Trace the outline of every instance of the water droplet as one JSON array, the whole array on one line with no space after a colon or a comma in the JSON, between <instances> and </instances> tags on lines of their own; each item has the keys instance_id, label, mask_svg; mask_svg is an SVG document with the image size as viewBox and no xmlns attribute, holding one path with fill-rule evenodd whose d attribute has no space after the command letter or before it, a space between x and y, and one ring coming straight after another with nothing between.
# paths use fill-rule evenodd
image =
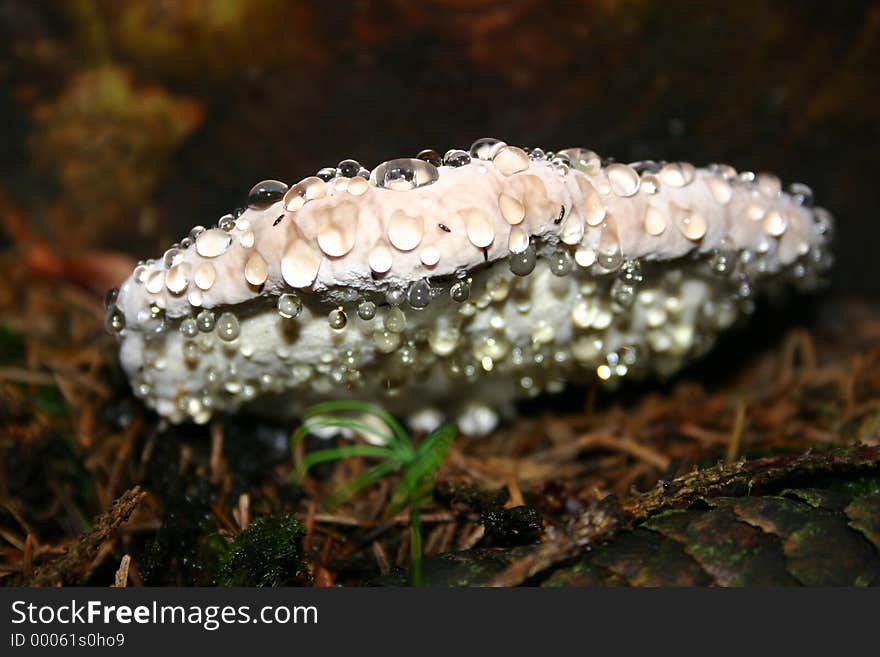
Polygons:
<instances>
[{"instance_id":1,"label":"water droplet","mask_svg":"<svg viewBox=\"0 0 880 657\"><path fill-rule=\"evenodd\" d=\"M811 188L805 184L801 183L792 183L788 188L788 192L797 204L807 207L812 207L814 200L813 192Z\"/></svg>"},{"instance_id":2,"label":"water droplet","mask_svg":"<svg viewBox=\"0 0 880 657\"><path fill-rule=\"evenodd\" d=\"M125 327L125 318L122 312L116 307L111 305L107 310L104 324L106 332L113 333L120 333Z\"/></svg>"},{"instance_id":3,"label":"water droplet","mask_svg":"<svg viewBox=\"0 0 880 657\"><path fill-rule=\"evenodd\" d=\"M373 169L370 178L370 183L376 187L398 191L410 190L434 183L439 177L439 170L433 165L426 161L414 158L400 158L384 162Z\"/></svg>"},{"instance_id":4,"label":"water droplet","mask_svg":"<svg viewBox=\"0 0 880 657\"><path fill-rule=\"evenodd\" d=\"M450 289L450 296L453 301L460 303L467 301L470 295L470 284L465 280L460 280L453 284Z\"/></svg>"},{"instance_id":5,"label":"water droplet","mask_svg":"<svg viewBox=\"0 0 880 657\"><path fill-rule=\"evenodd\" d=\"M379 274L385 273L391 269L393 258L391 250L385 243L379 239L371 249L368 255L368 262L371 270Z\"/></svg>"},{"instance_id":6,"label":"water droplet","mask_svg":"<svg viewBox=\"0 0 880 657\"><path fill-rule=\"evenodd\" d=\"M331 329L340 330L344 328L347 324L347 316L342 307L338 307L331 311L328 316L328 322Z\"/></svg>"},{"instance_id":7,"label":"water droplet","mask_svg":"<svg viewBox=\"0 0 880 657\"><path fill-rule=\"evenodd\" d=\"M255 210L264 210L282 199L284 195L288 190L288 185L282 182L275 180L265 180L256 184L249 192L247 202L249 208Z\"/></svg>"},{"instance_id":8,"label":"water droplet","mask_svg":"<svg viewBox=\"0 0 880 657\"><path fill-rule=\"evenodd\" d=\"M283 318L290 319L297 317L302 310L303 305L299 296L292 293L286 293L279 296L277 304L277 308L278 312Z\"/></svg>"},{"instance_id":9,"label":"water droplet","mask_svg":"<svg viewBox=\"0 0 880 657\"><path fill-rule=\"evenodd\" d=\"M469 150L470 157L474 159L489 160L493 159L494 155L502 148L506 146L506 143L498 139L490 137L486 137L475 140Z\"/></svg>"},{"instance_id":10,"label":"water droplet","mask_svg":"<svg viewBox=\"0 0 880 657\"><path fill-rule=\"evenodd\" d=\"M239 337L240 333L240 326L237 318L232 312L224 312L219 317L216 324L216 331L219 338L224 341L229 342L233 341Z\"/></svg>"},{"instance_id":11,"label":"water droplet","mask_svg":"<svg viewBox=\"0 0 880 657\"><path fill-rule=\"evenodd\" d=\"M406 324L406 317L402 310L397 306L392 306L389 310L384 319L384 325L387 330L396 333L401 333L405 330Z\"/></svg>"},{"instance_id":12,"label":"water droplet","mask_svg":"<svg viewBox=\"0 0 880 657\"><path fill-rule=\"evenodd\" d=\"M675 220L676 225L684 236L691 241L698 241L704 237L708 229L708 225L703 215L694 209L682 208L672 204L672 210Z\"/></svg>"},{"instance_id":13,"label":"water droplet","mask_svg":"<svg viewBox=\"0 0 880 657\"><path fill-rule=\"evenodd\" d=\"M194 281L197 287L202 290L208 290L213 285L216 275L215 269L211 263L205 262L200 265L196 270L194 277Z\"/></svg>"},{"instance_id":14,"label":"water droplet","mask_svg":"<svg viewBox=\"0 0 880 657\"><path fill-rule=\"evenodd\" d=\"M476 208L467 208L459 211L459 215L463 218L465 225L467 235L472 244L479 248L484 248L489 246L493 242L495 235L495 229L490 219L480 210Z\"/></svg>"},{"instance_id":15,"label":"water droplet","mask_svg":"<svg viewBox=\"0 0 880 657\"><path fill-rule=\"evenodd\" d=\"M504 146L495 152L492 161L497 170L504 175L509 176L524 171L529 168L530 162L528 155L520 148L508 146Z\"/></svg>"},{"instance_id":16,"label":"water droplet","mask_svg":"<svg viewBox=\"0 0 880 657\"><path fill-rule=\"evenodd\" d=\"M436 167L442 166L442 157L435 151L431 149L424 149L417 154L417 159L423 160L431 164Z\"/></svg>"},{"instance_id":17,"label":"water droplet","mask_svg":"<svg viewBox=\"0 0 880 657\"><path fill-rule=\"evenodd\" d=\"M362 320L369 321L373 319L376 315L377 307L375 303L371 301L365 300L360 303L357 307L357 314Z\"/></svg>"},{"instance_id":18,"label":"water droplet","mask_svg":"<svg viewBox=\"0 0 880 657\"><path fill-rule=\"evenodd\" d=\"M559 251L550 256L550 269L551 273L557 276L567 276L572 270L572 261L570 255L564 251Z\"/></svg>"},{"instance_id":19,"label":"water droplet","mask_svg":"<svg viewBox=\"0 0 880 657\"><path fill-rule=\"evenodd\" d=\"M105 309L109 309L109 307L115 304L118 298L118 294L119 292L118 288L113 287L108 290L105 296L104 301L104 305Z\"/></svg>"},{"instance_id":20,"label":"water droplet","mask_svg":"<svg viewBox=\"0 0 880 657\"><path fill-rule=\"evenodd\" d=\"M165 278L165 283L168 290L174 294L179 294L183 292L187 286L189 282L191 267L190 263L181 263L172 266L168 271Z\"/></svg>"},{"instance_id":21,"label":"water droplet","mask_svg":"<svg viewBox=\"0 0 880 657\"><path fill-rule=\"evenodd\" d=\"M620 242L616 226L616 222L613 217L608 217L602 226L602 229L597 246L597 261L600 266L609 271L614 271L620 267L623 261Z\"/></svg>"},{"instance_id":22,"label":"water droplet","mask_svg":"<svg viewBox=\"0 0 880 657\"><path fill-rule=\"evenodd\" d=\"M205 309L196 316L196 320L199 330L206 333L213 331L215 324L215 317L212 311Z\"/></svg>"},{"instance_id":23,"label":"water droplet","mask_svg":"<svg viewBox=\"0 0 880 657\"><path fill-rule=\"evenodd\" d=\"M691 183L694 179L696 174L694 166L686 162L676 162L665 165L659 172L659 176L663 183L673 187L684 187Z\"/></svg>"},{"instance_id":24,"label":"water droplet","mask_svg":"<svg viewBox=\"0 0 880 657\"><path fill-rule=\"evenodd\" d=\"M756 176L755 183L760 194L766 198L774 199L780 195L782 186L779 178L773 174L765 173L761 173Z\"/></svg>"},{"instance_id":25,"label":"water droplet","mask_svg":"<svg viewBox=\"0 0 880 657\"><path fill-rule=\"evenodd\" d=\"M190 317L191 318L184 318L179 325L179 331L185 338L192 338L198 336L199 329L196 320Z\"/></svg>"},{"instance_id":26,"label":"water droplet","mask_svg":"<svg viewBox=\"0 0 880 657\"><path fill-rule=\"evenodd\" d=\"M627 308L631 307L635 298L635 291L633 286L624 282L623 280L619 279L613 283L611 290L611 297L613 301L623 308Z\"/></svg>"},{"instance_id":27,"label":"water droplet","mask_svg":"<svg viewBox=\"0 0 880 657\"><path fill-rule=\"evenodd\" d=\"M766 213L764 221L764 228L768 235L775 237L779 237L783 235L788 226L788 219L785 213L779 210L772 209Z\"/></svg>"},{"instance_id":28,"label":"water droplet","mask_svg":"<svg viewBox=\"0 0 880 657\"><path fill-rule=\"evenodd\" d=\"M421 216L412 216L401 210L395 210L392 214L388 224L387 230L388 238L392 245L402 251L409 251L415 249L421 241L424 233L424 223Z\"/></svg>"},{"instance_id":29,"label":"water droplet","mask_svg":"<svg viewBox=\"0 0 880 657\"><path fill-rule=\"evenodd\" d=\"M408 293L408 301L410 306L415 309L423 309L429 305L431 298L431 289L426 280L422 279L411 284Z\"/></svg>"},{"instance_id":30,"label":"water droplet","mask_svg":"<svg viewBox=\"0 0 880 657\"><path fill-rule=\"evenodd\" d=\"M531 273L535 268L537 260L535 245L530 243L528 247L520 253L514 253L509 256L509 266L512 273L518 276L525 276Z\"/></svg>"},{"instance_id":31,"label":"water droplet","mask_svg":"<svg viewBox=\"0 0 880 657\"><path fill-rule=\"evenodd\" d=\"M341 176L347 178L353 178L357 176L362 167L358 162L352 159L345 159L337 164L337 173Z\"/></svg>"},{"instance_id":32,"label":"water droplet","mask_svg":"<svg viewBox=\"0 0 880 657\"><path fill-rule=\"evenodd\" d=\"M216 257L224 253L228 248L232 241L232 236L220 229L209 229L199 234L196 240L196 250L199 255L206 258L211 258Z\"/></svg>"},{"instance_id":33,"label":"water droplet","mask_svg":"<svg viewBox=\"0 0 880 657\"><path fill-rule=\"evenodd\" d=\"M235 216L232 214L225 214L218 222L218 228L224 232L228 232L232 231L235 226Z\"/></svg>"},{"instance_id":34,"label":"water droplet","mask_svg":"<svg viewBox=\"0 0 880 657\"><path fill-rule=\"evenodd\" d=\"M328 182L336 177L336 169L333 167L325 167L316 172L316 177L320 179L325 182Z\"/></svg>"},{"instance_id":35,"label":"water droplet","mask_svg":"<svg viewBox=\"0 0 880 657\"><path fill-rule=\"evenodd\" d=\"M374 343L377 350L382 353L390 353L394 351L400 346L401 340L400 334L386 330L379 330L374 335Z\"/></svg>"},{"instance_id":36,"label":"water droplet","mask_svg":"<svg viewBox=\"0 0 880 657\"><path fill-rule=\"evenodd\" d=\"M302 208L306 202L321 198L326 195L326 183L320 178L316 176L306 178L292 186L286 193L283 198L285 210L290 212L294 212Z\"/></svg>"},{"instance_id":37,"label":"water droplet","mask_svg":"<svg viewBox=\"0 0 880 657\"><path fill-rule=\"evenodd\" d=\"M640 185L640 178L637 172L631 167L624 164L616 163L608 166L606 173L612 190L617 196L626 197L632 196L638 192Z\"/></svg>"},{"instance_id":38,"label":"water droplet","mask_svg":"<svg viewBox=\"0 0 880 657\"><path fill-rule=\"evenodd\" d=\"M471 162L471 155L465 151L458 149L451 149L446 152L443 158L443 165L450 167L459 167L467 165Z\"/></svg>"},{"instance_id":39,"label":"water droplet","mask_svg":"<svg viewBox=\"0 0 880 657\"><path fill-rule=\"evenodd\" d=\"M183 257L183 252L177 248L169 248L163 255L163 265L166 269L170 268L181 261Z\"/></svg>"},{"instance_id":40,"label":"water droplet","mask_svg":"<svg viewBox=\"0 0 880 657\"><path fill-rule=\"evenodd\" d=\"M321 259L307 243L301 240L297 240L286 248L281 261L281 271L284 281L293 288L304 288L310 286L316 279L321 263Z\"/></svg>"},{"instance_id":41,"label":"water droplet","mask_svg":"<svg viewBox=\"0 0 880 657\"><path fill-rule=\"evenodd\" d=\"M523 220L525 215L525 209L523 203L514 197L503 193L499 197L498 203L500 211L503 217L509 224L514 225L520 224Z\"/></svg>"},{"instance_id":42,"label":"water droplet","mask_svg":"<svg viewBox=\"0 0 880 657\"><path fill-rule=\"evenodd\" d=\"M387 290L385 296L386 303L393 306L397 306L401 304L404 300L405 296L405 290L401 288L392 288Z\"/></svg>"},{"instance_id":43,"label":"water droplet","mask_svg":"<svg viewBox=\"0 0 880 657\"><path fill-rule=\"evenodd\" d=\"M584 245L579 247L575 252L575 260L578 265L585 268L593 265L596 261L596 253L592 247Z\"/></svg>"},{"instance_id":44,"label":"water droplet","mask_svg":"<svg viewBox=\"0 0 880 657\"><path fill-rule=\"evenodd\" d=\"M601 158L594 152L584 148L577 147L573 148L567 148L559 151L558 154L568 159L576 170L580 171L589 175L593 175L598 172L601 167Z\"/></svg>"}]
</instances>

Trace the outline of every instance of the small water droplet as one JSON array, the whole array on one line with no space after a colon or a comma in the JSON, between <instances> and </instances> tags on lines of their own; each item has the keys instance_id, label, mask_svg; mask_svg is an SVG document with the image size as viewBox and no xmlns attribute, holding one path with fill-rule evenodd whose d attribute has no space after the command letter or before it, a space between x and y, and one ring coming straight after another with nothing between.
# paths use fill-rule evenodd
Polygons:
<instances>
[{"instance_id":1,"label":"small water droplet","mask_svg":"<svg viewBox=\"0 0 880 657\"><path fill-rule=\"evenodd\" d=\"M206 309L202 311L196 316L196 320L199 330L206 333L213 331L216 322L214 314L212 311Z\"/></svg>"},{"instance_id":2,"label":"small water droplet","mask_svg":"<svg viewBox=\"0 0 880 657\"><path fill-rule=\"evenodd\" d=\"M337 307L328 314L328 322L331 329L340 330L344 328L347 324L347 316L342 307Z\"/></svg>"},{"instance_id":3,"label":"small water droplet","mask_svg":"<svg viewBox=\"0 0 880 657\"><path fill-rule=\"evenodd\" d=\"M240 333L240 326L237 318L232 312L225 312L221 314L216 323L216 329L218 337L222 340L229 342L233 341L239 337Z\"/></svg>"},{"instance_id":4,"label":"small water droplet","mask_svg":"<svg viewBox=\"0 0 880 657\"><path fill-rule=\"evenodd\" d=\"M366 300L360 303L357 307L357 314L362 320L369 321L375 317L377 308L376 303Z\"/></svg>"},{"instance_id":5,"label":"small water droplet","mask_svg":"<svg viewBox=\"0 0 880 657\"><path fill-rule=\"evenodd\" d=\"M443 163L442 158L435 150L431 149L424 149L417 154L417 159L423 160L431 164L436 167L440 167Z\"/></svg>"},{"instance_id":6,"label":"small water droplet","mask_svg":"<svg viewBox=\"0 0 880 657\"><path fill-rule=\"evenodd\" d=\"M316 172L316 177L320 179L325 182L329 182L331 180L336 177L336 169L333 167L325 167Z\"/></svg>"},{"instance_id":7,"label":"small water droplet","mask_svg":"<svg viewBox=\"0 0 880 657\"><path fill-rule=\"evenodd\" d=\"M362 168L359 162L352 159L345 159L337 164L336 168L339 175L346 178L353 178L359 174L359 172Z\"/></svg>"},{"instance_id":8,"label":"small water droplet","mask_svg":"<svg viewBox=\"0 0 880 657\"><path fill-rule=\"evenodd\" d=\"M444 154L443 161L443 165L450 167L459 167L467 165L471 162L471 155L465 151L458 149L451 149Z\"/></svg>"},{"instance_id":9,"label":"small water droplet","mask_svg":"<svg viewBox=\"0 0 880 657\"><path fill-rule=\"evenodd\" d=\"M292 293L286 293L279 296L277 304L277 308L278 312L283 318L290 319L297 317L300 313L303 305L299 296Z\"/></svg>"},{"instance_id":10,"label":"small water droplet","mask_svg":"<svg viewBox=\"0 0 880 657\"><path fill-rule=\"evenodd\" d=\"M397 306L390 308L384 319L385 329L394 333L401 333L405 330L406 324L406 317L402 310Z\"/></svg>"},{"instance_id":11,"label":"small water droplet","mask_svg":"<svg viewBox=\"0 0 880 657\"><path fill-rule=\"evenodd\" d=\"M570 255L564 251L559 251L550 256L550 269L551 273L557 276L565 276L571 272L573 265Z\"/></svg>"},{"instance_id":12,"label":"small water droplet","mask_svg":"<svg viewBox=\"0 0 880 657\"><path fill-rule=\"evenodd\" d=\"M104 301L104 305L105 309L109 309L113 305L115 304L118 298L118 294L119 292L118 288L113 287L108 290L105 296Z\"/></svg>"},{"instance_id":13,"label":"small water droplet","mask_svg":"<svg viewBox=\"0 0 880 657\"><path fill-rule=\"evenodd\" d=\"M185 338L193 338L198 334L199 330L196 320L192 318L184 318L179 325L179 331Z\"/></svg>"},{"instance_id":14,"label":"small water droplet","mask_svg":"<svg viewBox=\"0 0 880 657\"><path fill-rule=\"evenodd\" d=\"M426 280L422 279L412 283L408 291L408 301L410 306L415 309L423 309L429 305L431 298L431 289Z\"/></svg>"},{"instance_id":15,"label":"small water droplet","mask_svg":"<svg viewBox=\"0 0 880 657\"><path fill-rule=\"evenodd\" d=\"M450 296L454 302L461 303L467 301L470 295L470 286L468 282L464 280L460 280L453 284L450 289Z\"/></svg>"},{"instance_id":16,"label":"small water droplet","mask_svg":"<svg viewBox=\"0 0 880 657\"><path fill-rule=\"evenodd\" d=\"M120 333L125 327L125 318L122 312L116 307L111 305L108 309L105 318L104 326L106 331L110 333Z\"/></svg>"}]
</instances>

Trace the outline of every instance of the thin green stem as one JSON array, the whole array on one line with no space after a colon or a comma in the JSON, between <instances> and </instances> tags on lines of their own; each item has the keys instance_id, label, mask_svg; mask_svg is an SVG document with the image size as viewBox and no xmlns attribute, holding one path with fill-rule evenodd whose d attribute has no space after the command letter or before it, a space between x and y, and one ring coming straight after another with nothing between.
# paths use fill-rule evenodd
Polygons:
<instances>
[{"instance_id":1,"label":"thin green stem","mask_svg":"<svg viewBox=\"0 0 880 657\"><path fill-rule=\"evenodd\" d=\"M293 481L297 481L303 477L310 468L317 464L330 461L354 457L368 457L384 459L390 458L394 453L389 449L382 447L366 445L351 445L335 448L330 448L309 453L303 459L297 466L291 477Z\"/></svg>"},{"instance_id":2,"label":"thin green stem","mask_svg":"<svg viewBox=\"0 0 880 657\"><path fill-rule=\"evenodd\" d=\"M402 426L393 416L382 409L372 404L355 400L338 400L315 404L304 411L304 419L317 415L324 415L341 412L358 412L370 414L378 418L387 425L401 442L410 443L409 436Z\"/></svg>"}]
</instances>

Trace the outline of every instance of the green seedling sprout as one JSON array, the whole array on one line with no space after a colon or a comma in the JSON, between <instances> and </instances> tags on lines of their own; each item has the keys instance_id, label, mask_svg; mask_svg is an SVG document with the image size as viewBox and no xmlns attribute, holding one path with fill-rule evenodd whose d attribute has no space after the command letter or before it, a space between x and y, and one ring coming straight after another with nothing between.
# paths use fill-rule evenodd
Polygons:
<instances>
[{"instance_id":1,"label":"green seedling sprout","mask_svg":"<svg viewBox=\"0 0 880 657\"><path fill-rule=\"evenodd\" d=\"M454 425L444 425L429 434L417 447L403 426L391 415L375 405L357 401L331 401L313 405L304 412L302 426L292 435L292 446L296 445L315 429L329 427L354 430L378 439L379 445L354 444L314 451L306 454L296 466L291 478L292 484L301 481L313 465L353 457L364 457L378 460L377 464L336 491L323 502L326 508L333 509L366 487L397 471L402 471L401 479L390 500L387 513L392 516L408 507L410 520L410 580L413 587L422 585L422 539L420 510L424 500L432 494L437 471L444 460L456 435ZM384 428L345 414L371 415L380 420Z\"/></svg>"}]
</instances>

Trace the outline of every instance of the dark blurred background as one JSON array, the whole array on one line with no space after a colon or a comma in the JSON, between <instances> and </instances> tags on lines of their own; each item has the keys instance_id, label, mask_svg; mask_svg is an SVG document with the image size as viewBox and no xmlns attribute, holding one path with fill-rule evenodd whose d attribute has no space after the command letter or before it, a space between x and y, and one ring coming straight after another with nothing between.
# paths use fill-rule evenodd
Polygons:
<instances>
[{"instance_id":1,"label":"dark blurred background","mask_svg":"<svg viewBox=\"0 0 880 657\"><path fill-rule=\"evenodd\" d=\"M390 0L383 2L284 2L268 0L130 0L117 2L0 0L0 240L24 253L33 269L74 271L77 254L102 252L109 263L117 250L138 257L154 256L197 223L208 224L241 203L253 182L270 177L291 182L349 156L368 166L426 148L466 147L477 137L492 135L516 144L553 149L580 144L621 160L655 158L729 162L738 168L776 171L786 182L805 181L838 219L836 293L878 296L880 288L873 252L880 236L880 139L880 5L868 2L737 2L646 0L551 2L536 0ZM103 266L105 279L128 266Z\"/></svg>"}]
</instances>

